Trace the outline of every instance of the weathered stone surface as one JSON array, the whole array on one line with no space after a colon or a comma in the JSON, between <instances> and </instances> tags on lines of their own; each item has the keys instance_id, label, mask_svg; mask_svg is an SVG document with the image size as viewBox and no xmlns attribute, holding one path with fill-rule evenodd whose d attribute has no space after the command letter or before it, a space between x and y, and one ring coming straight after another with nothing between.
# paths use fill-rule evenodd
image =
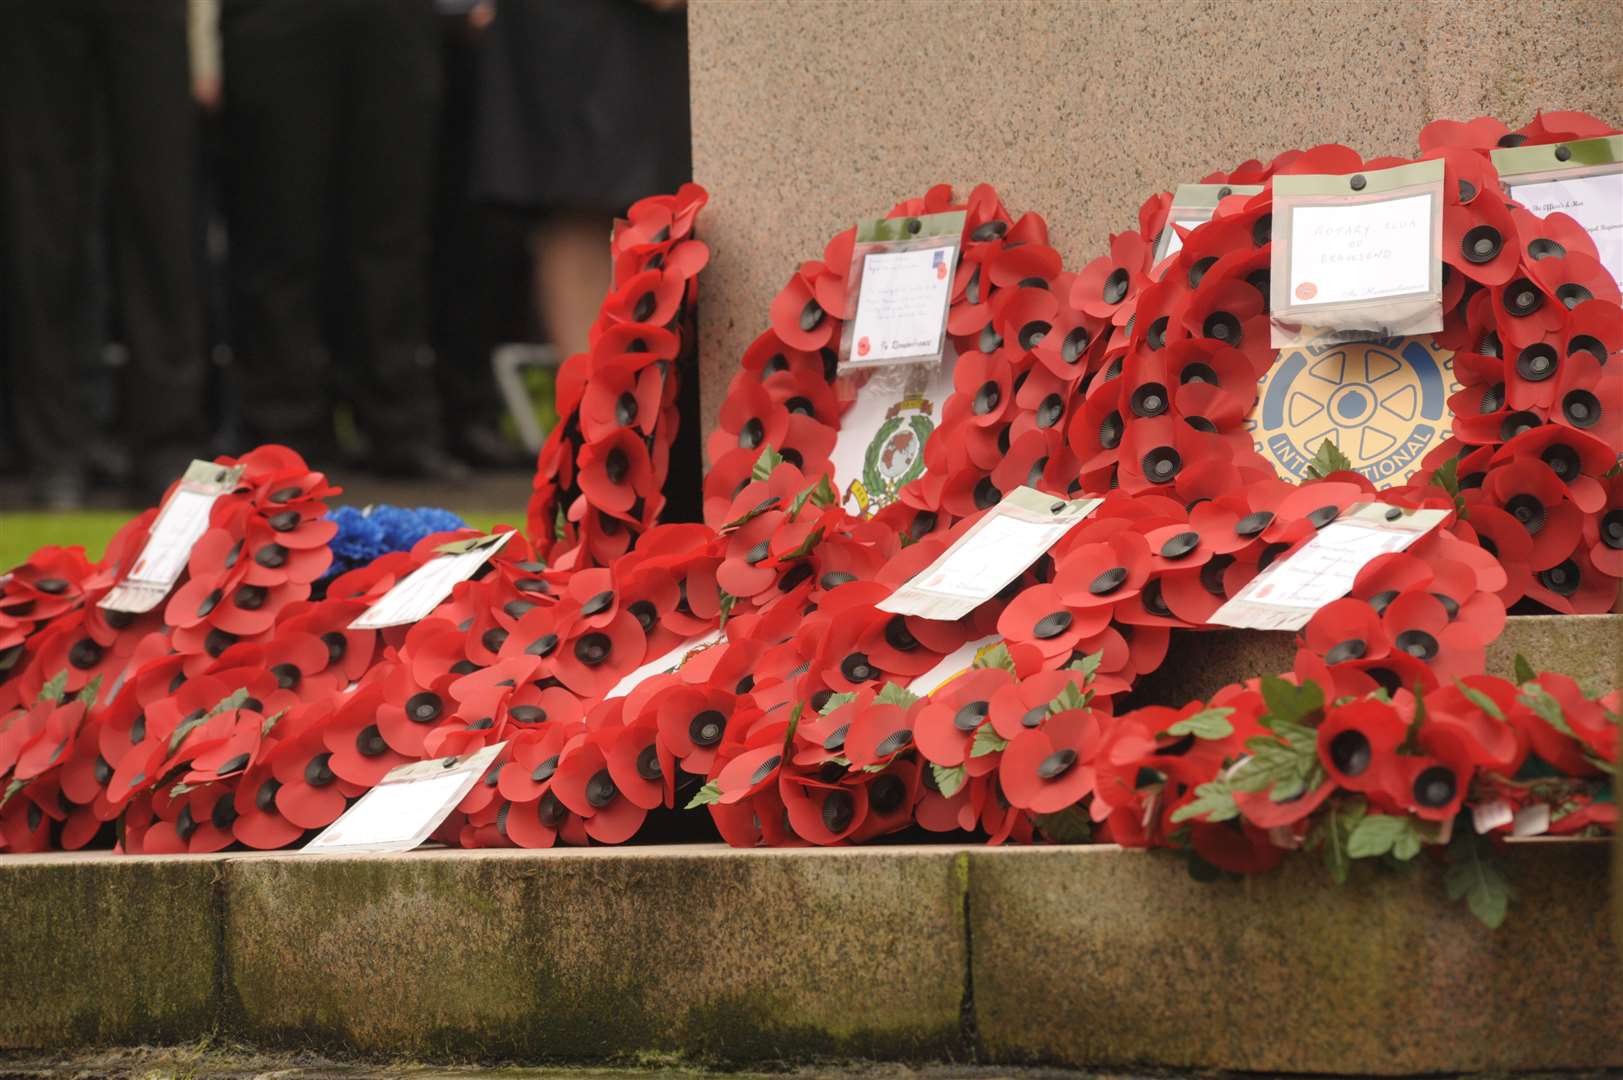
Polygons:
<instances>
[{"instance_id":1,"label":"weathered stone surface","mask_svg":"<svg viewBox=\"0 0 1623 1080\"><path fill-rule=\"evenodd\" d=\"M1135 702L1181 705L1196 698L1205 698L1224 686L1255 675L1288 672L1293 666L1297 636L1283 632L1218 629L1198 631L1174 630L1166 659L1157 671L1140 678L1133 689ZM1559 616L1511 616L1502 635L1488 647L1486 668L1490 674L1512 677L1514 656L1524 655L1535 669L1557 671L1574 677L1593 695L1623 686L1623 615Z\"/></svg>"},{"instance_id":2,"label":"weathered stone surface","mask_svg":"<svg viewBox=\"0 0 1623 1080\"><path fill-rule=\"evenodd\" d=\"M983 1050L991 1061L1101 1066L1148 1062L1167 1067L1373 1075L1623 1066L1623 988L1606 900L1607 844L1546 841L1516 844L1505 863L1518 896L1503 927L1490 933L1443 893L1440 868L1427 865L1406 876L1366 866L1338 890L1313 858L1288 859L1279 873L1233 883L1201 884L1189 878L1181 861L1165 853L1123 852L1109 847L985 850L970 855L970 906L974 1000Z\"/></svg>"},{"instance_id":3,"label":"weathered stone surface","mask_svg":"<svg viewBox=\"0 0 1623 1080\"><path fill-rule=\"evenodd\" d=\"M915 1060L959 1057L959 1018L967 961L962 904L966 855L945 848L759 852L689 846L549 852L428 852L385 858L276 857L234 860L226 874L227 1031L264 1046L303 1045L439 1059L589 1060L665 1053L691 1060L726 1062L851 1057Z\"/></svg>"},{"instance_id":4,"label":"weathered stone surface","mask_svg":"<svg viewBox=\"0 0 1623 1080\"><path fill-rule=\"evenodd\" d=\"M220 866L216 862L161 858L66 855L0 856L0 1049L106 1045L195 1039L211 1027L213 989L219 960L215 886Z\"/></svg>"},{"instance_id":5,"label":"weathered stone surface","mask_svg":"<svg viewBox=\"0 0 1623 1080\"><path fill-rule=\"evenodd\" d=\"M1287 148L1344 142L1366 155L1413 154L1424 123L1492 114L1518 127L1540 110L1584 109L1613 124L1623 122L1623 6L1612 0L1527 0L1510 9L1496 0L1415 3L1408 0L1310 0L1246 6L1242 19L1228 0L1173 0L1159 3L949 0L910 3L849 0L770 4L693 0L689 18L694 177L712 194L698 228L714 254L704 276L699 345L706 431L748 344L769 325L769 304L803 260L820 258L830 236L944 181L964 196L976 182L993 182L1012 211L1041 213L1067 269L1077 271L1108 250L1108 235L1135 226L1142 200L1256 156L1264 161ZM1177 42L1176 67L1199 77L1168 78L1168 42Z\"/></svg>"}]
</instances>

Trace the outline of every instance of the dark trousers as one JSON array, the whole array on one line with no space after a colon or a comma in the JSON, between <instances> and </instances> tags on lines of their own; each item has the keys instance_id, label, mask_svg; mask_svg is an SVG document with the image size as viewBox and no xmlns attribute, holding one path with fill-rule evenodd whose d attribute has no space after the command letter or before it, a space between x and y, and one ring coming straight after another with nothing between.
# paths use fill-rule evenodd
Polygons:
<instances>
[{"instance_id":1,"label":"dark trousers","mask_svg":"<svg viewBox=\"0 0 1623 1080\"><path fill-rule=\"evenodd\" d=\"M437 29L429 0L223 0L221 18L235 350L242 373L244 423L251 438L275 438L319 454L330 442L334 354L350 362L358 418L379 452L438 440L438 416L425 344L425 281L440 74ZM332 311L332 340L323 332Z\"/></svg>"},{"instance_id":2,"label":"dark trousers","mask_svg":"<svg viewBox=\"0 0 1623 1080\"><path fill-rule=\"evenodd\" d=\"M90 299L97 200L96 130L105 132L111 247L110 272L130 356L122 399L123 431L134 453L148 459L183 449L203 452L201 319L193 231L196 118L190 91L184 0L0 0L0 211L3 215L8 373L19 446L32 468L82 467L92 421L76 378L100 341Z\"/></svg>"}]
</instances>

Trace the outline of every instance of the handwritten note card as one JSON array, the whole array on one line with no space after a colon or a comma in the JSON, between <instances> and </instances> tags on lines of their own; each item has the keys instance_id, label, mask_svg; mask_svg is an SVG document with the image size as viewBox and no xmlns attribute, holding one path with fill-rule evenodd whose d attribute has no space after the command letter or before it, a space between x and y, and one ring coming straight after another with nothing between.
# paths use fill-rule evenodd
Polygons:
<instances>
[{"instance_id":1,"label":"handwritten note card","mask_svg":"<svg viewBox=\"0 0 1623 1080\"><path fill-rule=\"evenodd\" d=\"M868 253L864 259L850 358L852 365L884 363L940 355L946 311L952 285L954 252L952 244L916 250Z\"/></svg>"},{"instance_id":2,"label":"handwritten note card","mask_svg":"<svg viewBox=\"0 0 1623 1080\"><path fill-rule=\"evenodd\" d=\"M1317 305L1423 293L1429 288L1432 262L1432 195L1420 194L1384 201L1294 208L1292 223L1290 285L1292 301L1300 305Z\"/></svg>"}]
</instances>

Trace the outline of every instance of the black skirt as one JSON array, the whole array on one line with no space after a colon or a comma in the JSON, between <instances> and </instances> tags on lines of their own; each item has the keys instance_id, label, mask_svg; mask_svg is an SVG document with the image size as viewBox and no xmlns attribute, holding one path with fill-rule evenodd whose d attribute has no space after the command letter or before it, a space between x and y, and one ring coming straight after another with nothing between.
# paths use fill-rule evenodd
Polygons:
<instances>
[{"instance_id":1,"label":"black skirt","mask_svg":"<svg viewBox=\"0 0 1623 1080\"><path fill-rule=\"evenodd\" d=\"M673 191L691 176L686 13L659 13L634 0L501 0L481 42L481 87L473 182L475 198L534 211L578 210L619 213L640 197Z\"/></svg>"}]
</instances>

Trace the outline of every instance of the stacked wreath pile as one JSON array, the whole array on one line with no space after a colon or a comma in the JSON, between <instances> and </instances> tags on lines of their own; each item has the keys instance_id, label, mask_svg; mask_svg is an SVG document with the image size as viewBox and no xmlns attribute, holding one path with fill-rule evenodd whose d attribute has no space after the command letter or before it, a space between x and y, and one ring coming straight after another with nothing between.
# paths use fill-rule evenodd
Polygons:
<instances>
[{"instance_id":1,"label":"stacked wreath pile","mask_svg":"<svg viewBox=\"0 0 1623 1080\"><path fill-rule=\"evenodd\" d=\"M672 366L689 338L683 314L705 252L689 235L703 192L643 203L616 235L617 276L589 355L573 359L559 383L565 423L543 451L527 542L516 537L419 624L381 632L346 629L367 604L462 530L437 534L331 579L323 599L308 598L330 563L325 481L277 447L256 453L162 613L116 627L94 604L142 541L152 512L131 523L97 567L76 551L44 550L13 573L0 594L0 833L11 850L83 846L113 827L128 852L284 846L325 825L396 764L506 743L494 766L436 836L465 846L625 842L659 808L704 806L730 844L854 843L911 828L1003 840L1094 840L1182 850L1200 874L1263 871L1293 847L1317 848L1338 881L1361 856L1404 861L1446 845L1453 889L1488 923L1502 919L1508 888L1482 861L1505 832L1593 833L1616 824L1617 693L1596 699L1558 672L1483 672L1510 608L1594 614L1611 608L1623 568L1620 296L1581 227L1504 202L1487 150L1498 141L1557 141L1606 130L1578 114L1547 114L1517 133L1487 120L1427 127L1421 153L1445 162L1446 324L1439 343L1455 351L1454 435L1407 484L1378 491L1326 442L1308 483L1286 483L1255 451L1244 425L1268 366L1269 179L1290 172L1355 172L1399 163L1324 145L1207 178L1265 189L1228 198L1158 267L1149 262L1171 204L1162 194L1080 274L1064 271L1040 216L1012 214L985 184L960 205L946 186L893 207L892 217L962 208L967 218L947 328L959 357L924 475L871 520L841 507L828 463L848 401L834 369L854 233L843 233L789 279L733 381L708 448L704 524L655 524L669 436ZM1200 628L1224 600L1358 502L1445 509L1445 523L1407 551L1377 559L1300 633L1295 665L1180 706L1116 707L1165 657L1172 628ZM1101 506L998 595L956 622L890 615L876 607L1020 484L1060 496L1100 495Z\"/></svg>"}]
</instances>

